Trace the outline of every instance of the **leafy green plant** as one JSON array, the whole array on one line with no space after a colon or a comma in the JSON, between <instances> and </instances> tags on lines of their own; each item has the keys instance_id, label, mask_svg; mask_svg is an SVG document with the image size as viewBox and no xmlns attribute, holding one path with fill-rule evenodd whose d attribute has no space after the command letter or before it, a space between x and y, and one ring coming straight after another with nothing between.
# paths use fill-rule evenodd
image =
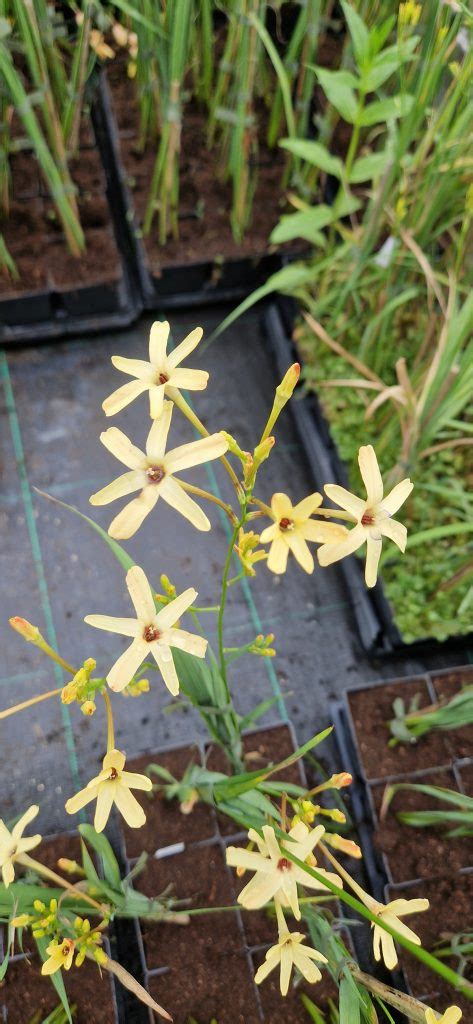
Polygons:
<instances>
[{"instance_id":1,"label":"leafy green plant","mask_svg":"<svg viewBox=\"0 0 473 1024\"><path fill-rule=\"evenodd\" d=\"M401 823L417 828L434 827L443 827L447 828L446 835L450 838L473 836L473 799L455 791L445 788L420 784L400 783L387 786L384 795L380 813L381 819L385 818L391 803L398 792L410 791L420 793L430 797L444 805L441 809L432 809L408 812L404 811L396 812L396 816Z\"/></svg>"},{"instance_id":2,"label":"leafy green plant","mask_svg":"<svg viewBox=\"0 0 473 1024\"><path fill-rule=\"evenodd\" d=\"M415 743L423 736L432 731L447 731L460 728L473 723L473 686L466 686L457 694L450 699L446 699L428 707L419 708L419 697L413 697L407 709L403 698L397 698L393 703L393 709L395 716L389 723L389 728L392 736L388 746L395 746L399 743Z\"/></svg>"}]
</instances>

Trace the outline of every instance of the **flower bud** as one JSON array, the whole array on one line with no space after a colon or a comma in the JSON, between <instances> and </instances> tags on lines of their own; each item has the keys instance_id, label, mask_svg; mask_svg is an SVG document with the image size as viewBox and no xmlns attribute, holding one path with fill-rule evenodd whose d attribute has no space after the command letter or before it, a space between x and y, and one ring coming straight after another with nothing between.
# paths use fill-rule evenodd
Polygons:
<instances>
[{"instance_id":1,"label":"flower bud","mask_svg":"<svg viewBox=\"0 0 473 1024\"><path fill-rule=\"evenodd\" d=\"M24 618L17 616L9 618L9 625L24 638L28 642L36 644L42 641L43 639L38 627L34 626Z\"/></svg>"},{"instance_id":2,"label":"flower bud","mask_svg":"<svg viewBox=\"0 0 473 1024\"><path fill-rule=\"evenodd\" d=\"M351 785L353 779L351 774L347 772L341 772L333 775L329 781L331 788L340 789L345 787Z\"/></svg>"},{"instance_id":3,"label":"flower bud","mask_svg":"<svg viewBox=\"0 0 473 1024\"><path fill-rule=\"evenodd\" d=\"M286 402L291 398L300 376L300 363L295 363L290 366L281 382L276 389L276 394Z\"/></svg>"},{"instance_id":4,"label":"flower bud","mask_svg":"<svg viewBox=\"0 0 473 1024\"><path fill-rule=\"evenodd\" d=\"M81 706L81 712L86 716L91 716L95 713L96 709L96 704L91 700L86 700Z\"/></svg>"}]
</instances>

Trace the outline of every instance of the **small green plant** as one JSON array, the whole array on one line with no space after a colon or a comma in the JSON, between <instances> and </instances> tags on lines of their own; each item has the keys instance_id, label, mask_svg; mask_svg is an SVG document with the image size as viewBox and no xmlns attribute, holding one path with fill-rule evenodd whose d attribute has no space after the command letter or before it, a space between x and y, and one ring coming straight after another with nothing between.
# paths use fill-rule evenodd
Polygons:
<instances>
[{"instance_id":1,"label":"small green plant","mask_svg":"<svg viewBox=\"0 0 473 1024\"><path fill-rule=\"evenodd\" d=\"M420 738L432 731L450 731L473 723L473 686L466 687L453 697L423 708L419 708L420 696L416 695L410 701L407 708L404 699L399 697L393 703L394 718L389 722L389 729L391 733L391 738L388 745L393 747L401 743L416 744Z\"/></svg>"},{"instance_id":2,"label":"small green plant","mask_svg":"<svg viewBox=\"0 0 473 1024\"><path fill-rule=\"evenodd\" d=\"M452 838L473 836L473 799L451 789L421 784L401 783L387 786L383 798L380 814L381 821L385 818L394 797L400 792L415 792L423 794L444 805L441 809L431 809L415 811L400 811L395 814L398 820L404 824L417 828L436 827L445 827L447 837Z\"/></svg>"}]
</instances>

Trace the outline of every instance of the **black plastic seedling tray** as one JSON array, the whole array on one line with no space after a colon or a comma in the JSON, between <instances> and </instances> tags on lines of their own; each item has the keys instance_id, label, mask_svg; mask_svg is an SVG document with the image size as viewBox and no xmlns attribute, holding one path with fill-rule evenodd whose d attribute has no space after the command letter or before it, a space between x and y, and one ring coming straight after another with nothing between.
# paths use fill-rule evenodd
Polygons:
<instances>
[{"instance_id":1,"label":"black plastic seedling tray","mask_svg":"<svg viewBox=\"0 0 473 1024\"><path fill-rule=\"evenodd\" d=\"M365 586L362 562L353 554L338 563L349 594L362 646L367 654L374 656L434 654L447 649L466 649L471 642L472 634L450 638L443 642L428 637L409 643L405 641L396 624L392 607L386 596L381 578L371 590ZM329 426L322 412L317 396L312 392L306 394L301 386L291 407L302 445L318 490L323 490L324 483L336 483L345 487L349 486L347 472L331 435ZM280 375L284 374L289 364L300 358L292 338L292 332L297 313L297 306L294 300L282 296L265 311L264 320L266 336Z\"/></svg>"}]
</instances>

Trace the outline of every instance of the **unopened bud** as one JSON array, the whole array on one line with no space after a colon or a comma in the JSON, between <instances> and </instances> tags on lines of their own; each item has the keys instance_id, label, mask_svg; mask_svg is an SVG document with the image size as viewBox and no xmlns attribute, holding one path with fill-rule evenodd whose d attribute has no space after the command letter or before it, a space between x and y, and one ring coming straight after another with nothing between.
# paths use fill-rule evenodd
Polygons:
<instances>
[{"instance_id":1,"label":"unopened bud","mask_svg":"<svg viewBox=\"0 0 473 1024\"><path fill-rule=\"evenodd\" d=\"M329 781L330 787L336 789L340 789L345 787L351 785L353 779L351 774L347 772L341 772L333 775Z\"/></svg>"},{"instance_id":2,"label":"unopened bud","mask_svg":"<svg viewBox=\"0 0 473 1024\"><path fill-rule=\"evenodd\" d=\"M192 812L195 805L199 800L199 794L197 790L193 789L190 793L187 799L181 802L180 806L180 810L184 815L188 815Z\"/></svg>"},{"instance_id":3,"label":"unopened bud","mask_svg":"<svg viewBox=\"0 0 473 1024\"><path fill-rule=\"evenodd\" d=\"M86 700L81 706L81 712L86 716L91 716L95 713L96 709L96 704L91 700Z\"/></svg>"},{"instance_id":4,"label":"unopened bud","mask_svg":"<svg viewBox=\"0 0 473 1024\"><path fill-rule=\"evenodd\" d=\"M24 913L12 919L10 923L13 927L18 928L22 928L27 926L31 922L31 918L29 914Z\"/></svg>"},{"instance_id":5,"label":"unopened bud","mask_svg":"<svg viewBox=\"0 0 473 1024\"><path fill-rule=\"evenodd\" d=\"M340 836L336 834L326 832L324 836L324 842L328 845L337 850L339 850L347 855L360 860L362 856L361 848L353 841Z\"/></svg>"},{"instance_id":6,"label":"unopened bud","mask_svg":"<svg viewBox=\"0 0 473 1024\"><path fill-rule=\"evenodd\" d=\"M43 639L39 629L24 618L17 616L9 618L9 625L24 638L27 642L36 643L41 642Z\"/></svg>"},{"instance_id":7,"label":"unopened bud","mask_svg":"<svg viewBox=\"0 0 473 1024\"><path fill-rule=\"evenodd\" d=\"M276 394L286 402L291 398L300 376L300 363L295 363L290 366L281 382L276 389Z\"/></svg>"},{"instance_id":8,"label":"unopened bud","mask_svg":"<svg viewBox=\"0 0 473 1024\"><path fill-rule=\"evenodd\" d=\"M74 860L66 858L60 858L57 863L58 869L66 874L71 875L85 875L83 868Z\"/></svg>"},{"instance_id":9,"label":"unopened bud","mask_svg":"<svg viewBox=\"0 0 473 1024\"><path fill-rule=\"evenodd\" d=\"M225 431L220 431L220 432L227 442L228 446L228 451L238 457L242 462L242 463L246 463L251 456L249 452L242 450L235 438L232 435Z\"/></svg>"}]
</instances>

